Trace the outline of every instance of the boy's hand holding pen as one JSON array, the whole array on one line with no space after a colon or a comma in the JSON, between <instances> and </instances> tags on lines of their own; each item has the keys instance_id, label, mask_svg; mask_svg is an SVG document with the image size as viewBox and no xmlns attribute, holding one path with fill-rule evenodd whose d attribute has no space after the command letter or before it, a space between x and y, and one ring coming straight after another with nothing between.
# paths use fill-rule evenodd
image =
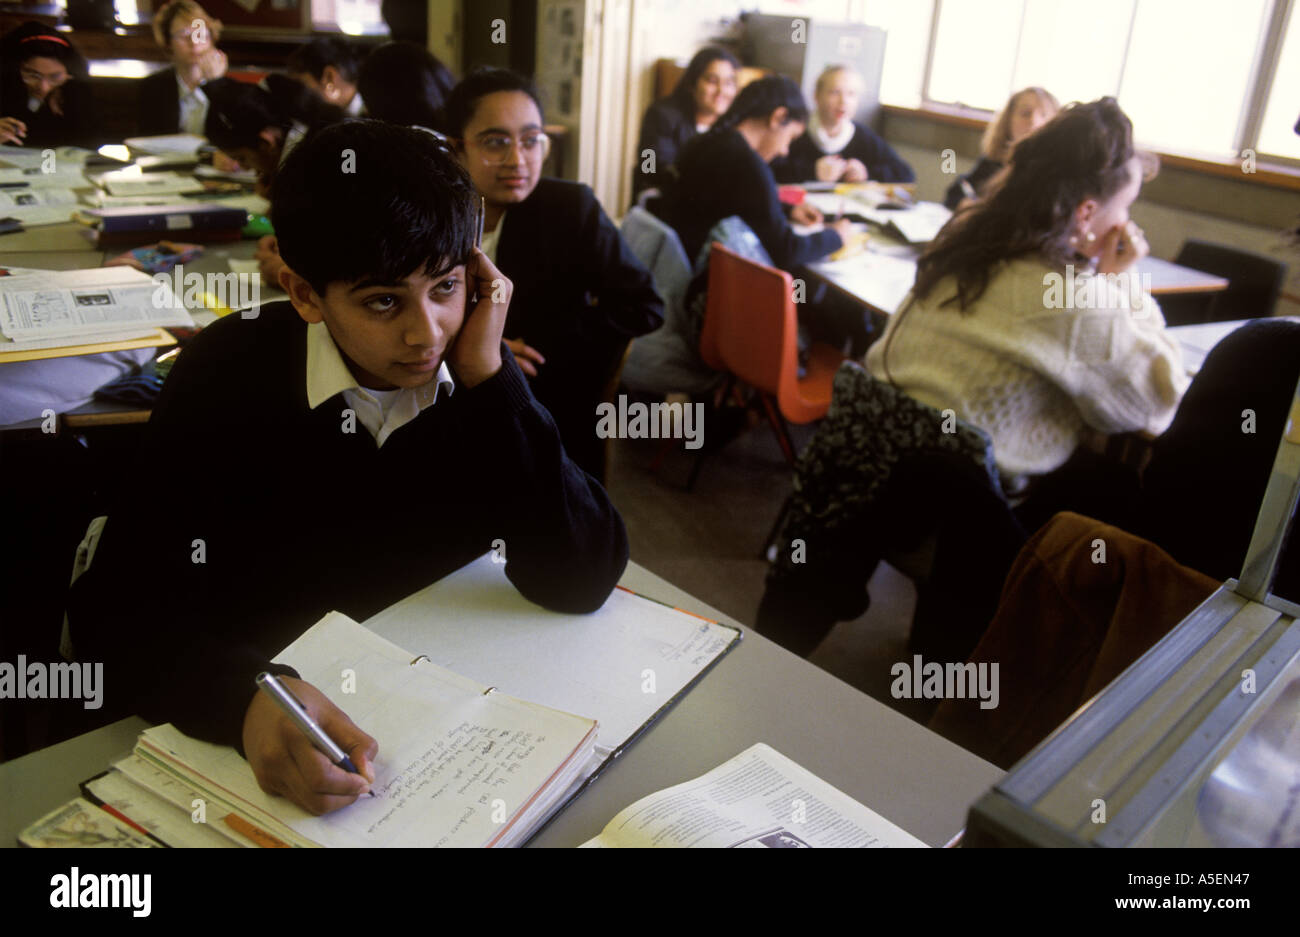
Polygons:
<instances>
[{"instance_id":1,"label":"boy's hand holding pen","mask_svg":"<svg viewBox=\"0 0 1300 937\"><path fill-rule=\"evenodd\" d=\"M264 679L259 679L258 688L245 713L242 736L245 755L261 788L269 794L284 796L315 815L324 814L350 804L369 791L375 777L373 762L379 748L375 739L361 730L317 688L299 679L264 675L279 686L292 702L277 696Z\"/></svg>"}]
</instances>

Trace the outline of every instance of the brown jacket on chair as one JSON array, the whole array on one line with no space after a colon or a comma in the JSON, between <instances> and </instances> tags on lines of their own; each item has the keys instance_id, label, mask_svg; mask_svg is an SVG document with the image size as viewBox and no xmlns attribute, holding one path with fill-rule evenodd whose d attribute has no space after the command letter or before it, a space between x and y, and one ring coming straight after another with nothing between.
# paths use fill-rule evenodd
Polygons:
<instances>
[{"instance_id":1,"label":"brown jacket on chair","mask_svg":"<svg viewBox=\"0 0 1300 937\"><path fill-rule=\"evenodd\" d=\"M980 709L980 699L944 700L930 721L929 727L1000 767L1010 767L1123 671L1203 601L1222 583L1177 563L1156 545L1119 529L1073 513L1058 513L1025 544L1007 576L996 614L969 660L999 665L999 703L994 709Z\"/></svg>"}]
</instances>

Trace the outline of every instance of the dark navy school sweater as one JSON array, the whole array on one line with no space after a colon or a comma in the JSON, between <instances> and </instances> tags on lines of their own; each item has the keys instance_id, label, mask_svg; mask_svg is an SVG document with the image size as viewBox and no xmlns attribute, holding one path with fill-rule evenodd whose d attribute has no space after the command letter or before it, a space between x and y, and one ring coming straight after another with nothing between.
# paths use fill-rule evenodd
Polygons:
<instances>
[{"instance_id":1,"label":"dark navy school sweater","mask_svg":"<svg viewBox=\"0 0 1300 937\"><path fill-rule=\"evenodd\" d=\"M230 316L205 329L178 358L153 412L134 484L113 507L93 563L72 589L68 615L78 659L104 662L106 692L153 720L173 722L189 735L238 747L257 672L270 669L269 660L331 609L360 621L473 560L500 538L506 545L506 574L524 596L552 610L584 614L599 607L615 585L629 557L625 526L604 490L566 456L549 413L537 403L507 349L500 373L472 388L460 384L390 436L381 449L359 422L348 433L342 393L311 411L306 402L306 326L288 303L276 303L251 320Z\"/></svg>"}]
</instances>

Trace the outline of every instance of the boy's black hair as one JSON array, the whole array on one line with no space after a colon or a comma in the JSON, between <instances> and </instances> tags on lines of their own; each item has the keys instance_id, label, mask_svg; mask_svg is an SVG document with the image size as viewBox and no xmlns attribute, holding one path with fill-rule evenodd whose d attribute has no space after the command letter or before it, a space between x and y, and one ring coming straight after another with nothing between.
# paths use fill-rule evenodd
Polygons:
<instances>
[{"instance_id":1,"label":"boy's black hair","mask_svg":"<svg viewBox=\"0 0 1300 937\"><path fill-rule=\"evenodd\" d=\"M515 91L526 93L535 103L541 116L545 114L536 87L530 79L511 70L494 67L479 67L474 70L453 89L446 103L443 131L452 138L462 138L465 128L472 120L480 99L493 93Z\"/></svg>"},{"instance_id":2,"label":"boy's black hair","mask_svg":"<svg viewBox=\"0 0 1300 937\"><path fill-rule=\"evenodd\" d=\"M306 74L320 81L326 67L332 66L346 82L355 84L358 78L359 56L355 49L348 43L336 37L319 37L301 46L291 54L287 62L287 69L290 74Z\"/></svg>"},{"instance_id":3,"label":"boy's black hair","mask_svg":"<svg viewBox=\"0 0 1300 937\"><path fill-rule=\"evenodd\" d=\"M272 195L271 217L283 261L322 296L331 282L371 279L381 283L396 283L418 270L431 277L470 259L477 231L479 198L468 175L441 139L421 129L366 119L343 121L309 133L290 153L280 169Z\"/></svg>"},{"instance_id":4,"label":"boy's black hair","mask_svg":"<svg viewBox=\"0 0 1300 937\"><path fill-rule=\"evenodd\" d=\"M373 50L361 63L358 78L358 90L364 102L368 116L393 123L439 129L444 103L456 81L450 70L426 49L412 42L399 41L386 43Z\"/></svg>"},{"instance_id":5,"label":"boy's black hair","mask_svg":"<svg viewBox=\"0 0 1300 937\"><path fill-rule=\"evenodd\" d=\"M756 118L767 120L780 106L787 109L787 118L785 122L796 121L807 124L809 115L808 105L798 85L791 79L783 75L775 75L753 81L741 90L726 113L714 123L716 129L734 128L747 119Z\"/></svg>"},{"instance_id":6,"label":"boy's black hair","mask_svg":"<svg viewBox=\"0 0 1300 937\"><path fill-rule=\"evenodd\" d=\"M210 142L221 150L258 149L262 131L270 126L286 132L296 121L310 128L338 121L345 116L342 110L324 101L303 84L278 74L270 74L258 86L225 77L204 83L203 90L210 103L205 123L205 134Z\"/></svg>"}]
</instances>

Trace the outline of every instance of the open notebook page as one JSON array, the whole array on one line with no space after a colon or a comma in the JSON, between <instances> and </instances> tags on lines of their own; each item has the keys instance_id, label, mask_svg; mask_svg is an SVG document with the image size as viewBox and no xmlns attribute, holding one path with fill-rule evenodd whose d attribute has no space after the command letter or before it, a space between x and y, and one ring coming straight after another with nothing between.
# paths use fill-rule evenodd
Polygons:
<instances>
[{"instance_id":1,"label":"open notebook page","mask_svg":"<svg viewBox=\"0 0 1300 937\"><path fill-rule=\"evenodd\" d=\"M397 603L366 621L366 627L456 672L491 685L511 695L566 711L587 714L599 721L597 747L606 753L621 747L738 638L738 631L617 588L600 610L586 616L550 612L524 599L505 576L504 567L487 554L459 571Z\"/></svg>"},{"instance_id":2,"label":"open notebook page","mask_svg":"<svg viewBox=\"0 0 1300 937\"><path fill-rule=\"evenodd\" d=\"M285 799L262 793L246 761L232 749L190 739L169 726L148 730L144 735L202 773L210 783L278 819L300 835L322 846L482 846L505 836L514 818L533 804L538 792L576 757L586 757L585 744L596 728L592 720L525 703L498 693L483 694L485 687L423 660L412 666L412 655L337 612L329 614L276 657L331 698L359 726L379 741L374 798L365 797L334 813L316 818Z\"/></svg>"}]
</instances>

